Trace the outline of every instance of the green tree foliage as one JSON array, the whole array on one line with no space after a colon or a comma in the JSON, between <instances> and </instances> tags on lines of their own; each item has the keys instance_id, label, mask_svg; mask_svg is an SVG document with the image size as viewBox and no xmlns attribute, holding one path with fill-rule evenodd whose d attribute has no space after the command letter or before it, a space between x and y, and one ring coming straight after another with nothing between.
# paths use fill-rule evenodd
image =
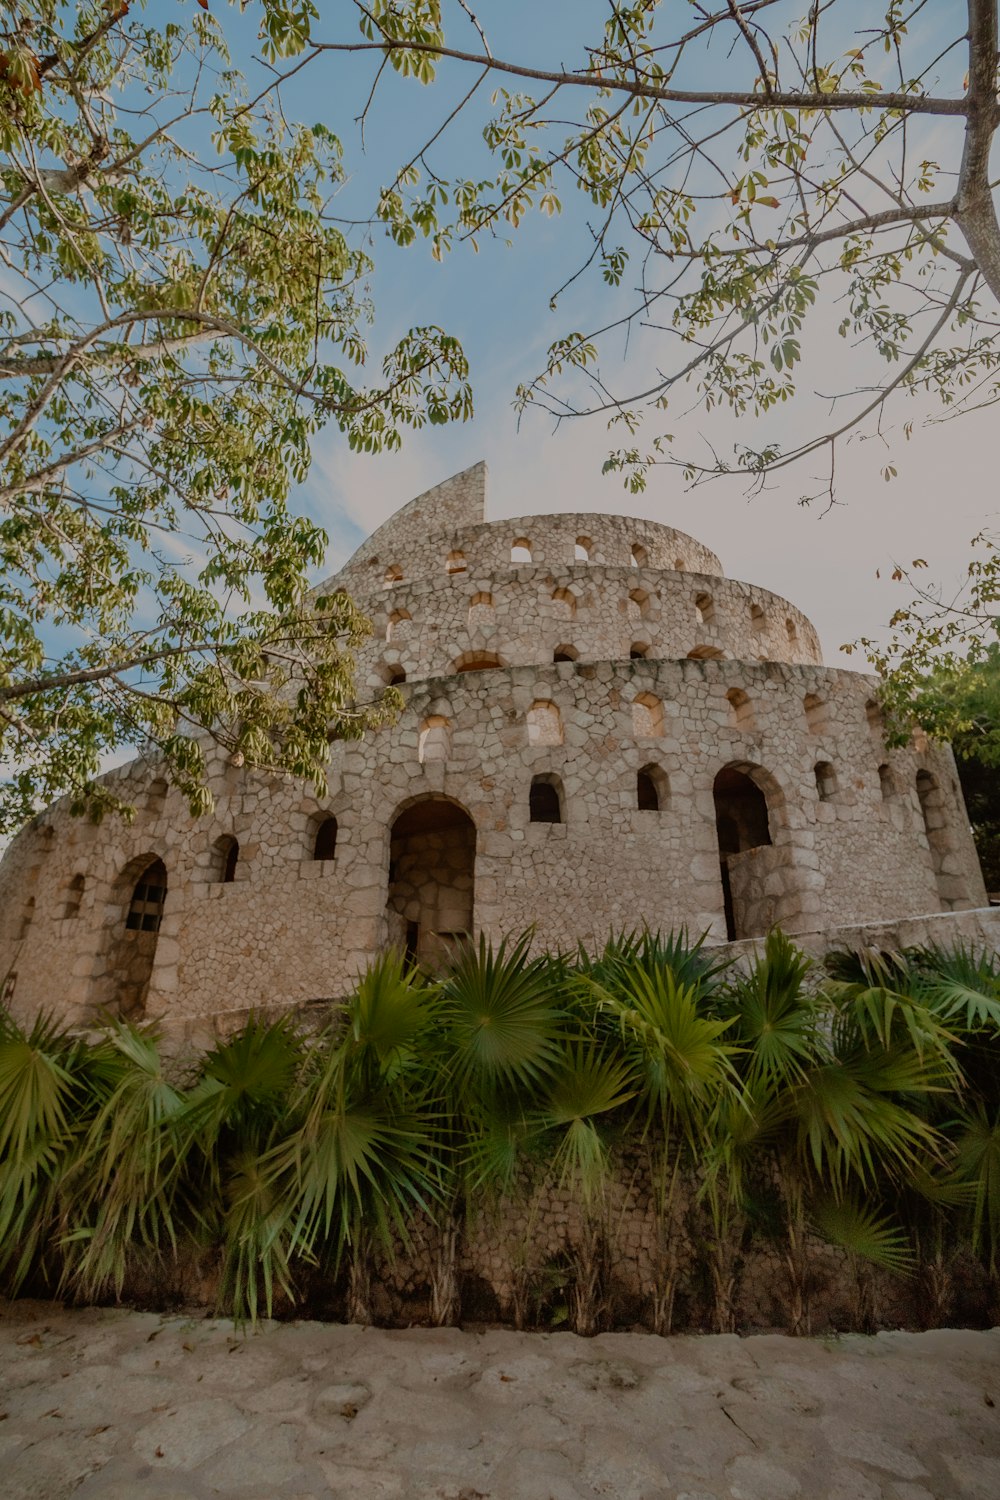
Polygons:
<instances>
[{"instance_id":1,"label":"green tree foliage","mask_svg":"<svg viewBox=\"0 0 1000 1500\"><path fill-rule=\"evenodd\" d=\"M786 1267L790 1327L807 1332L816 1237L846 1249L863 1282L865 1265L946 1280L955 1253L965 1247L995 1279L1000 1251L1000 967L968 949L841 955L823 975L778 932L744 972L719 967L685 934L616 936L597 957L529 957L529 941L465 948L441 978L421 974L392 952L373 965L337 1016L319 1033L253 1019L199 1060L186 1080L166 1075L154 1033L117 1022L87 1042L41 1020L27 1033L0 1016L0 1275L14 1291L33 1276L87 1299L121 1289L131 1266L169 1261L180 1248L216 1249L222 1261L221 1302L251 1320L281 1297L295 1302L318 1274L328 1286L346 1279L349 1315L371 1319L371 1268L420 1221L436 1234L433 1306L437 1321L454 1320L459 1308L458 1248L465 1226L485 1217L496 1233L558 1192L576 1206L579 1229L568 1239L561 1279L572 1288L570 1318L579 1332L598 1328L614 1243L614 1184L651 1211L660 1239L646 1292L654 1328L670 1331L674 1293L696 1243L720 1330L732 1329L741 1258L749 1236L764 1233L779 1246ZM526 1252L520 1310L551 1285L551 1268L532 1263Z\"/></svg>"},{"instance_id":2,"label":"green tree foliage","mask_svg":"<svg viewBox=\"0 0 1000 1500\"><path fill-rule=\"evenodd\" d=\"M905 627L909 633L905 658L891 652L875 653L887 679L884 697L892 741L903 744L909 737L914 717L934 737L951 741L965 800L988 890L1000 891L1000 648L997 643L987 644L981 639L964 655L965 633L956 630L941 642L919 640L919 628L909 620Z\"/></svg>"},{"instance_id":3,"label":"green tree foliage","mask_svg":"<svg viewBox=\"0 0 1000 1500\"><path fill-rule=\"evenodd\" d=\"M359 39L345 14L302 39L304 62L343 54L426 84L442 78L455 90L427 142L401 142L399 171L384 186L373 216L399 245L428 242L437 257L490 236L510 236L533 214L558 215L571 199L586 206L564 233L566 275L550 292L553 311L582 287L591 290L592 320L564 326L517 390L520 406L540 408L560 423L591 417L606 423L616 445L605 463L638 492L655 466L674 466L691 485L736 473L752 492L785 468L802 473L801 504L834 504L841 446L856 434L908 437L915 420L959 416L1000 398L996 325L1000 288L1000 226L989 162L996 128L997 0L929 7L925 0L834 0L807 7L790 0L732 0L712 6L649 0L613 4L561 37L558 60L542 55L527 27L509 52L491 43L491 9L454 0L354 0ZM1000 584L994 535L984 534L969 570L968 593L949 605L927 592L893 622L901 627L888 655L871 646L871 660L908 672L943 635L962 650L970 637L995 640ZM807 356L819 365L832 340L843 340L846 384L826 377L824 414L795 423L788 445L768 434L769 418L808 395ZM695 439L689 413L716 408L737 419L732 447ZM474 111L479 125L487 87L493 91L484 127L457 137L453 123ZM882 472L888 482L897 474L890 448Z\"/></svg>"},{"instance_id":4,"label":"green tree foliage","mask_svg":"<svg viewBox=\"0 0 1000 1500\"><path fill-rule=\"evenodd\" d=\"M0 824L10 828L55 794L70 793L77 808L98 815L115 800L95 776L105 754L126 745L155 749L198 811L206 807L205 749L213 739L239 761L323 781L330 734L355 735L393 710L395 702L354 703L351 652L369 628L347 597L310 595L306 572L323 559L325 534L289 508L289 489L308 471L310 440L324 423L334 422L352 447L371 452L398 446L404 428L465 417L471 410L465 358L454 340L435 327L414 327L386 355L373 379L363 379L370 259L346 240L329 207L343 176L340 143L325 125L297 126L283 112L278 80L253 97L231 65L221 21L204 6L177 3L172 18L147 23L142 4L35 0L0 12L0 579L0 750L11 773L0 797ZM301 47L311 8L263 0L258 9L271 63Z\"/></svg>"}]
</instances>

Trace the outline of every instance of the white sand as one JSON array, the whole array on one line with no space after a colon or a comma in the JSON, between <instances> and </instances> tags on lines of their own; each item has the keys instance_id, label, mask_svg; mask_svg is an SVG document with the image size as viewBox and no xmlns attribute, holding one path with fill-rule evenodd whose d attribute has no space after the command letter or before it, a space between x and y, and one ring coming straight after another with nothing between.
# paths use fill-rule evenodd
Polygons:
<instances>
[{"instance_id":1,"label":"white sand","mask_svg":"<svg viewBox=\"0 0 1000 1500\"><path fill-rule=\"evenodd\" d=\"M389 1331L319 1324L269 1325L244 1339L229 1322L106 1310L65 1311L52 1304L0 1304L0 1495L5 1500L146 1500L208 1500L212 1495L257 1500L591 1500L1000 1500L1000 1332L946 1331L807 1341L779 1337L656 1337L622 1333L584 1341L573 1336L444 1330Z\"/></svg>"}]
</instances>

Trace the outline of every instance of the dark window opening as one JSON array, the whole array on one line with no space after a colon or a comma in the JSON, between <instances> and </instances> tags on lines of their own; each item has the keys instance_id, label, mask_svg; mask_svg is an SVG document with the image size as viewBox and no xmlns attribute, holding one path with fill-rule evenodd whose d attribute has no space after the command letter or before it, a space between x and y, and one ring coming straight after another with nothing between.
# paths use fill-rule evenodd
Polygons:
<instances>
[{"instance_id":1,"label":"dark window opening","mask_svg":"<svg viewBox=\"0 0 1000 1500\"><path fill-rule=\"evenodd\" d=\"M660 811L660 805L658 789L652 776L648 771L640 770L637 774L637 808L641 811Z\"/></svg>"},{"instance_id":2,"label":"dark window opening","mask_svg":"<svg viewBox=\"0 0 1000 1500\"><path fill-rule=\"evenodd\" d=\"M818 762L814 768L814 772L817 791L820 800L825 801L831 800L837 792L838 784L835 770L830 762Z\"/></svg>"},{"instance_id":3,"label":"dark window opening","mask_svg":"<svg viewBox=\"0 0 1000 1500\"><path fill-rule=\"evenodd\" d=\"M338 831L338 825L335 817L327 817L319 826L316 833L313 856L315 860L322 861L333 860L335 857Z\"/></svg>"},{"instance_id":4,"label":"dark window opening","mask_svg":"<svg viewBox=\"0 0 1000 1500\"><path fill-rule=\"evenodd\" d=\"M130 930L155 933L159 931L167 890L167 872L161 860L155 860L141 875L134 889L125 925Z\"/></svg>"},{"instance_id":5,"label":"dark window opening","mask_svg":"<svg viewBox=\"0 0 1000 1500\"><path fill-rule=\"evenodd\" d=\"M558 824L562 822L561 800L558 787L551 781L536 777L531 784L529 798L529 816L532 823Z\"/></svg>"}]
</instances>

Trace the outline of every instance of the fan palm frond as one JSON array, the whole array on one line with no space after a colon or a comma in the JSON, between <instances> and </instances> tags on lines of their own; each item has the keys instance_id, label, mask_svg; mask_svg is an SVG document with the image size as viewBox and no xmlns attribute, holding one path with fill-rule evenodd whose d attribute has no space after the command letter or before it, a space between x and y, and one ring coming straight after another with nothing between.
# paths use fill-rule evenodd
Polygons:
<instances>
[{"instance_id":1,"label":"fan palm frond","mask_svg":"<svg viewBox=\"0 0 1000 1500\"><path fill-rule=\"evenodd\" d=\"M613 1056L588 1042L579 1042L568 1047L539 1112L539 1128L554 1137L553 1169L559 1182L588 1204L596 1198L605 1182L608 1168L608 1142L601 1128L602 1120L629 1103L635 1092L636 1073L626 1060Z\"/></svg>"},{"instance_id":2,"label":"fan palm frond","mask_svg":"<svg viewBox=\"0 0 1000 1500\"><path fill-rule=\"evenodd\" d=\"M813 962L782 933L776 929L767 935L763 952L755 957L747 975L735 977L727 988L723 1011L734 1018L733 1040L741 1047L739 1067L750 1087L788 1084L801 1079L810 1060L814 1059L821 1042L817 1027L817 1003L803 986Z\"/></svg>"},{"instance_id":3,"label":"fan palm frond","mask_svg":"<svg viewBox=\"0 0 1000 1500\"><path fill-rule=\"evenodd\" d=\"M910 1276L916 1268L916 1256L905 1229L888 1213L880 1211L878 1207L848 1196L840 1199L829 1197L811 1203L811 1218L819 1234L828 1242L848 1251L852 1255L897 1275Z\"/></svg>"},{"instance_id":4,"label":"fan palm frond","mask_svg":"<svg viewBox=\"0 0 1000 1500\"><path fill-rule=\"evenodd\" d=\"M452 1055L455 1081L461 1093L473 1089L486 1095L508 1087L532 1091L550 1077L559 1059L567 1018L566 1006L544 957L529 958L530 931L510 945L505 938L496 950L484 935L477 946L470 944L460 950L442 983L442 1009Z\"/></svg>"},{"instance_id":5,"label":"fan palm frond","mask_svg":"<svg viewBox=\"0 0 1000 1500\"><path fill-rule=\"evenodd\" d=\"M970 1196L972 1215L972 1239L975 1250L986 1250L991 1271L995 1271L1000 1257L1000 1114L988 1111L981 1105L959 1116L953 1138L955 1152L951 1175L952 1182L965 1188Z\"/></svg>"},{"instance_id":6,"label":"fan palm frond","mask_svg":"<svg viewBox=\"0 0 1000 1500\"><path fill-rule=\"evenodd\" d=\"M721 1039L733 1025L732 1018L716 1018L705 1012L700 984L680 981L668 967L649 972L638 968L620 976L613 990L593 985L594 997L600 1014L609 1022L628 1061L641 1077L641 1101L650 1124L655 1121L668 1135L678 1123L690 1133L695 1117L710 1104L714 1094L735 1078L731 1061L737 1049Z\"/></svg>"}]
</instances>

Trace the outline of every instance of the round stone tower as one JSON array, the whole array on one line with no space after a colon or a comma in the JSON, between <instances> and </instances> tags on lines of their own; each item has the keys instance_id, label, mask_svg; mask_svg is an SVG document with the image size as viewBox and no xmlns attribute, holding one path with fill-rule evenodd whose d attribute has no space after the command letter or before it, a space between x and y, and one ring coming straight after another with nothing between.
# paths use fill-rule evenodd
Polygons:
<instances>
[{"instance_id":1,"label":"round stone tower","mask_svg":"<svg viewBox=\"0 0 1000 1500\"><path fill-rule=\"evenodd\" d=\"M299 784L213 763L214 815L195 821L154 767L138 761L113 773L140 807L135 823L90 827L57 802L16 837L0 869L0 972L16 1014L48 1009L80 1022L107 1010L180 1022L343 995L370 957L390 942L433 965L465 934L513 934L533 925L537 943L555 949L600 943L615 928L685 926L718 942L762 935L775 923L800 934L983 906L986 899L950 751L918 739L904 750L886 750L872 677L823 667L815 629L799 610L766 590L725 578L717 557L689 536L653 522L592 514L536 515L485 522L485 466L480 464L418 497L377 530L324 588L345 587L373 621L374 633L357 660L359 697L398 682L406 704L396 725L333 748L329 795L319 804Z\"/></svg>"}]
</instances>

